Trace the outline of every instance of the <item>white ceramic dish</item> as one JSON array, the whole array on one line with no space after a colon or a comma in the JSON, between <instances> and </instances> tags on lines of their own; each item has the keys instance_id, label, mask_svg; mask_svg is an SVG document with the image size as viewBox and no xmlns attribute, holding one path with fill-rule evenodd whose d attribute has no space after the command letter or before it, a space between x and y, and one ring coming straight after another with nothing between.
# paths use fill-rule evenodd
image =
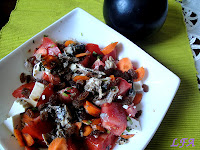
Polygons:
<instances>
[{"instance_id":1,"label":"white ceramic dish","mask_svg":"<svg viewBox=\"0 0 200 150\"><path fill-rule=\"evenodd\" d=\"M80 8L77 8L72 11L30 39L0 61L0 106L0 124L5 119L14 100L11 94L13 90L20 86L19 76L21 72L25 72L24 64L24 60L30 56L29 49L33 50L41 44L41 40L44 35L47 35L55 41L63 41L73 37L78 41L85 43L95 43L102 47L106 46L110 43L116 41L120 43L118 47L121 51L119 54L119 58L128 57L135 63L136 67L143 66L146 70L147 73L144 81L149 87L149 92L145 94L139 107L141 108L143 112L140 118L142 132L131 138L129 143L124 145L118 145L113 149L118 150L126 149L127 150L140 150L145 148L155 133L166 113L178 89L181 80L174 74L141 49L122 35L115 31ZM11 136L11 134L4 125L0 125L0 145L6 149L23 149L18 146L16 139Z\"/></svg>"}]
</instances>

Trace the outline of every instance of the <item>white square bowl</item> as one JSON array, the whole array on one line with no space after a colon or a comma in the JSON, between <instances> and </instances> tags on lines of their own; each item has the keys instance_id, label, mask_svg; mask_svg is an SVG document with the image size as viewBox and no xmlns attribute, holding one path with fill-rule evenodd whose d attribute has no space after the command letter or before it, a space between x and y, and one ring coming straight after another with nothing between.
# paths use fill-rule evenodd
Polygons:
<instances>
[{"instance_id":1,"label":"white square bowl","mask_svg":"<svg viewBox=\"0 0 200 150\"><path fill-rule=\"evenodd\" d=\"M113 150L120 150L124 149L129 150L141 150L145 148L152 138L163 119L177 91L180 84L180 79L173 73L154 59L148 54L129 40L97 19L92 16L80 8L77 8L72 11L45 29L30 39L0 61L0 106L0 123L2 123L10 109L14 100L11 93L18 87L20 86L19 76L22 72L26 72L24 65L24 60L32 55L27 50L33 50L42 43L41 39L45 34L55 41L62 41L73 38L82 43L96 43L102 48L113 42L118 41L119 43L118 47L120 51L119 58L128 57L132 60L137 67L143 66L147 71L144 81L149 87L149 92L144 94L142 101L139 105L142 111L142 114L139 119L141 123L142 131L133 137L128 144L118 145ZM18 146L16 139L11 136L11 134L4 125L0 125L0 145L6 149L23 149Z\"/></svg>"}]
</instances>

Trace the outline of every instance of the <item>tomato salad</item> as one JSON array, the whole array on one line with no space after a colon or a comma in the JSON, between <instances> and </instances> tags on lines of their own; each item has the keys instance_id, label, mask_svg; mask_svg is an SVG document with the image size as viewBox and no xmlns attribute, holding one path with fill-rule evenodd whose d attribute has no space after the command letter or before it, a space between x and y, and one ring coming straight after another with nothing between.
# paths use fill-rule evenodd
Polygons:
<instances>
[{"instance_id":1,"label":"tomato salad","mask_svg":"<svg viewBox=\"0 0 200 150\"><path fill-rule=\"evenodd\" d=\"M129 58L117 59L117 46L118 42L114 42L101 49L97 44L90 43L84 44L71 39L60 43L53 42L49 37L43 37L41 45L34 52L33 56L26 60L25 65L30 71L31 75L23 73L20 75L20 79L23 84L12 93L19 103L25 107L24 112L20 113L20 124L14 126L14 134L20 146L25 147L25 149L37 149L46 147L50 150L62 149L69 150L83 149L94 150L103 150L112 149L116 143L121 144L125 143L141 130L138 119L143 111L136 109L141 100L144 92L148 92L148 86L141 82L145 75L145 70L143 67L137 68L134 66Z\"/></svg>"}]
</instances>

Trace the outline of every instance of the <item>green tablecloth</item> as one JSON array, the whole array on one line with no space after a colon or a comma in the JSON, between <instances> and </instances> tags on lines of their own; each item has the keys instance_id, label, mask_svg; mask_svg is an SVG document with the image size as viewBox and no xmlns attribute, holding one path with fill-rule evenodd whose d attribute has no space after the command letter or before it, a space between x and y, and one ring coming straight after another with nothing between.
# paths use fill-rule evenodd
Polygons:
<instances>
[{"instance_id":1,"label":"green tablecloth","mask_svg":"<svg viewBox=\"0 0 200 150\"><path fill-rule=\"evenodd\" d=\"M178 138L175 144L179 143L182 138L194 139L194 147L191 145L187 147L188 143L185 144L182 149L200 149L200 130L199 126L200 112L200 96L197 85L196 76L196 72L192 55L182 15L181 7L179 3L175 2L175 0L169 0L169 10L167 19L163 27L159 33L144 42L136 43L148 53L172 71L179 76L181 80L181 84L179 89L167 114L158 130L146 149L181 149L178 147L170 147L174 139ZM0 33L0 58L2 58L37 33L73 9L79 7L83 9L100 20L104 22L103 15L103 0L30 0L19 0L14 11L12 13L9 21ZM181 142L178 146L182 146ZM160 100L162 100L161 96Z\"/></svg>"}]
</instances>

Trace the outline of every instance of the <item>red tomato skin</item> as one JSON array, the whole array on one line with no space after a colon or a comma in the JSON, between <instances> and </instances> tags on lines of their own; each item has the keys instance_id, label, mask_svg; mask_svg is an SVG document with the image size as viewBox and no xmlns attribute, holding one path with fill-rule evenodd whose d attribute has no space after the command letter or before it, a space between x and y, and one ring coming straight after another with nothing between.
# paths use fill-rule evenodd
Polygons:
<instances>
[{"instance_id":1,"label":"red tomato skin","mask_svg":"<svg viewBox=\"0 0 200 150\"><path fill-rule=\"evenodd\" d=\"M39 49L35 51L34 55L36 56L37 54L41 54L42 56L46 56L48 53L47 49L46 49L42 47L39 48Z\"/></svg>"},{"instance_id":2,"label":"red tomato skin","mask_svg":"<svg viewBox=\"0 0 200 150\"><path fill-rule=\"evenodd\" d=\"M49 77L47 73L43 72L43 77L42 78L47 81L50 82L50 81Z\"/></svg>"},{"instance_id":3,"label":"red tomato skin","mask_svg":"<svg viewBox=\"0 0 200 150\"><path fill-rule=\"evenodd\" d=\"M118 137L112 134L104 133L105 134L101 134L96 138L92 135L87 136L85 140L88 150L107 150L107 147L111 148L110 149L110 150L114 148L117 138Z\"/></svg>"},{"instance_id":4,"label":"red tomato skin","mask_svg":"<svg viewBox=\"0 0 200 150\"><path fill-rule=\"evenodd\" d=\"M39 150L39 149L35 147L31 147L25 146L24 150Z\"/></svg>"},{"instance_id":5,"label":"red tomato skin","mask_svg":"<svg viewBox=\"0 0 200 150\"><path fill-rule=\"evenodd\" d=\"M36 50L35 54L36 54L40 53L44 56L48 55L59 56L57 55L62 52L60 50L55 43L49 38L48 37L44 37L42 41L43 41L42 45L40 46L38 50ZM48 51L43 50L45 49Z\"/></svg>"},{"instance_id":6,"label":"red tomato skin","mask_svg":"<svg viewBox=\"0 0 200 150\"><path fill-rule=\"evenodd\" d=\"M111 102L113 103L104 103L101 107L101 114L102 126L107 129L113 134L117 136L119 136L123 133L127 126L127 118L126 113L124 109L121 104L116 102Z\"/></svg>"},{"instance_id":7,"label":"red tomato skin","mask_svg":"<svg viewBox=\"0 0 200 150\"><path fill-rule=\"evenodd\" d=\"M117 78L121 80L120 81L118 86L119 90L118 95L123 95L121 96L127 95L125 94L129 91L128 90L133 86L124 79L120 77Z\"/></svg>"},{"instance_id":8,"label":"red tomato skin","mask_svg":"<svg viewBox=\"0 0 200 150\"><path fill-rule=\"evenodd\" d=\"M49 82L55 84L53 85L58 85L60 82L60 77L59 76L55 76L51 74L46 74L48 73L43 72L43 78L42 76L43 80L45 80Z\"/></svg>"},{"instance_id":9,"label":"red tomato skin","mask_svg":"<svg viewBox=\"0 0 200 150\"><path fill-rule=\"evenodd\" d=\"M104 68L105 65L101 60L97 59L92 66L92 69L97 70L99 70L99 66L102 65Z\"/></svg>"},{"instance_id":10,"label":"red tomato skin","mask_svg":"<svg viewBox=\"0 0 200 150\"><path fill-rule=\"evenodd\" d=\"M86 49L87 50L91 52L91 53L95 52L99 55L103 55L103 52L102 54L101 50L97 44L89 43L88 44L87 43L85 47Z\"/></svg>"},{"instance_id":11,"label":"red tomato skin","mask_svg":"<svg viewBox=\"0 0 200 150\"><path fill-rule=\"evenodd\" d=\"M60 97L62 101L62 102L68 104L66 103L71 103L73 100L74 99L79 95L79 93L78 89L77 89L73 87L68 87L64 89L63 88L60 92L59 90ZM65 91L69 93L70 94L66 94L69 96L64 96L63 94ZM72 96L73 94L73 98Z\"/></svg>"},{"instance_id":12,"label":"red tomato skin","mask_svg":"<svg viewBox=\"0 0 200 150\"><path fill-rule=\"evenodd\" d=\"M61 53L59 48L56 46L48 48L48 55L52 55L55 56L56 55L57 57L59 53Z\"/></svg>"},{"instance_id":13,"label":"red tomato skin","mask_svg":"<svg viewBox=\"0 0 200 150\"><path fill-rule=\"evenodd\" d=\"M95 61L96 61L96 57L95 57L91 54L92 55L88 55L79 63L82 65L85 67L86 67L90 68Z\"/></svg>"},{"instance_id":14,"label":"red tomato skin","mask_svg":"<svg viewBox=\"0 0 200 150\"><path fill-rule=\"evenodd\" d=\"M47 37L43 37L42 42L43 40L42 47L43 47L47 49L47 48L52 47L54 47L51 45L55 45L55 44L51 39Z\"/></svg>"},{"instance_id":15,"label":"red tomato skin","mask_svg":"<svg viewBox=\"0 0 200 150\"><path fill-rule=\"evenodd\" d=\"M114 60L118 59L117 58L117 52L116 47L113 51L103 57L102 61L105 62L111 55Z\"/></svg>"},{"instance_id":16,"label":"red tomato skin","mask_svg":"<svg viewBox=\"0 0 200 150\"><path fill-rule=\"evenodd\" d=\"M85 57L80 63L82 66L86 67L90 66L89 65L90 56L89 55Z\"/></svg>"},{"instance_id":17,"label":"red tomato skin","mask_svg":"<svg viewBox=\"0 0 200 150\"><path fill-rule=\"evenodd\" d=\"M91 68L94 63L97 59L96 57L91 54L90 57L89 66L88 64L89 68Z\"/></svg>"},{"instance_id":18,"label":"red tomato skin","mask_svg":"<svg viewBox=\"0 0 200 150\"><path fill-rule=\"evenodd\" d=\"M51 123L47 121L42 121L39 115L37 118L36 118L32 121L31 121L27 124L26 124L22 130L22 133L27 133L29 134L34 138L41 140L43 140L42 135L43 134L50 132L53 129Z\"/></svg>"},{"instance_id":19,"label":"red tomato skin","mask_svg":"<svg viewBox=\"0 0 200 150\"><path fill-rule=\"evenodd\" d=\"M68 138L67 140L68 150L78 150L75 144L73 143L71 138Z\"/></svg>"},{"instance_id":20,"label":"red tomato skin","mask_svg":"<svg viewBox=\"0 0 200 150\"><path fill-rule=\"evenodd\" d=\"M51 84L47 85L47 86L44 90L41 96L38 101L37 106L38 107L40 105L48 102L51 95L54 94L53 87L53 86L54 85ZM46 98L44 100L42 96L42 95L45 95L44 97Z\"/></svg>"},{"instance_id":21,"label":"red tomato skin","mask_svg":"<svg viewBox=\"0 0 200 150\"><path fill-rule=\"evenodd\" d=\"M35 82L30 82L32 83L26 83L22 85L13 92L12 94L15 98L19 98L26 97L21 93L24 87L25 88L26 88L30 90L30 93L32 91L35 84Z\"/></svg>"},{"instance_id":22,"label":"red tomato skin","mask_svg":"<svg viewBox=\"0 0 200 150\"><path fill-rule=\"evenodd\" d=\"M137 109L133 107L135 106L133 105L129 105L127 109L126 110L127 115L131 117L135 117L136 112L137 114Z\"/></svg>"}]
</instances>

